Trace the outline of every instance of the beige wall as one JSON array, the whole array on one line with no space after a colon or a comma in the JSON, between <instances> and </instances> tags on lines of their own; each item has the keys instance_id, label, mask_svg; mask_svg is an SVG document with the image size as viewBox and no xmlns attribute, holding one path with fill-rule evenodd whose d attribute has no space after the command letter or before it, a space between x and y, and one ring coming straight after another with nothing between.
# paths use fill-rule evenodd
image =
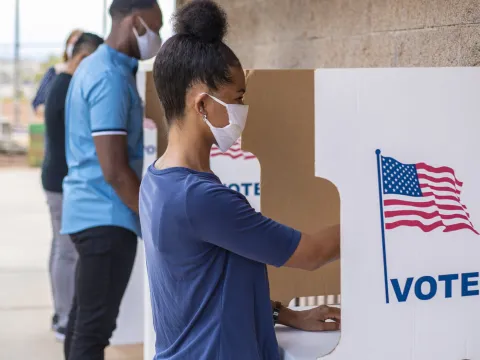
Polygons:
<instances>
[{"instance_id":1,"label":"beige wall","mask_svg":"<svg viewBox=\"0 0 480 360\"><path fill-rule=\"evenodd\" d=\"M235 51L246 68L294 68L349 67L434 66L475 66L480 64L480 0L217 0L228 12L231 26L228 42Z\"/></svg>"}]
</instances>

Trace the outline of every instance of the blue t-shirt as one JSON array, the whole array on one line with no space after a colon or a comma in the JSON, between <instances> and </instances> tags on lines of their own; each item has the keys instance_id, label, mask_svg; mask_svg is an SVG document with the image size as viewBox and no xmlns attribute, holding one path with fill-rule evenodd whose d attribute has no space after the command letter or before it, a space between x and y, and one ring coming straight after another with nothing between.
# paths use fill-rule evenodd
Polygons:
<instances>
[{"instance_id":1,"label":"blue t-shirt","mask_svg":"<svg viewBox=\"0 0 480 360\"><path fill-rule=\"evenodd\" d=\"M140 217L145 246L156 339L156 360L279 360L279 352L274 329L266 265L283 266L297 248L301 235L298 231L276 222L255 211L243 195L224 186L215 175L182 168L156 169L151 165L142 182L140 196Z\"/></svg>"},{"instance_id":2,"label":"blue t-shirt","mask_svg":"<svg viewBox=\"0 0 480 360\"><path fill-rule=\"evenodd\" d=\"M139 217L124 204L112 187L105 181L95 148L94 137L115 134L127 136L129 165L141 179L143 160L143 105L136 86L135 74L138 64L137 60L115 50L104 44L99 47L97 51L83 61L73 76L66 99L66 158L69 172L63 183L64 198L63 203L62 232L68 234L99 226L117 226L126 228L140 235Z\"/></svg>"}]
</instances>

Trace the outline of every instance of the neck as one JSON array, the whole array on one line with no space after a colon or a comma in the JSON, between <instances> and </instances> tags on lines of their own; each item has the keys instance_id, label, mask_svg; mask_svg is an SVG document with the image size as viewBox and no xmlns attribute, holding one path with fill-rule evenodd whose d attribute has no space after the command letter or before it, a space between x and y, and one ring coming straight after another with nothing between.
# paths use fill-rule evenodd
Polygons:
<instances>
[{"instance_id":1,"label":"neck","mask_svg":"<svg viewBox=\"0 0 480 360\"><path fill-rule=\"evenodd\" d=\"M66 68L64 72L68 74L73 76L74 73L79 64L72 60L68 60L66 64Z\"/></svg>"},{"instance_id":2,"label":"neck","mask_svg":"<svg viewBox=\"0 0 480 360\"><path fill-rule=\"evenodd\" d=\"M169 132L167 149L161 159L162 166L163 168L180 166L203 172L211 172L210 165L210 154L212 143L202 138L198 132L199 131L187 131L181 128L177 125L172 125Z\"/></svg>"},{"instance_id":3,"label":"neck","mask_svg":"<svg viewBox=\"0 0 480 360\"><path fill-rule=\"evenodd\" d=\"M109 35L105 41L105 45L106 44L119 52L131 57L136 57L132 50L129 41L129 37L124 35L125 31L119 22L112 25L112 29Z\"/></svg>"}]
</instances>

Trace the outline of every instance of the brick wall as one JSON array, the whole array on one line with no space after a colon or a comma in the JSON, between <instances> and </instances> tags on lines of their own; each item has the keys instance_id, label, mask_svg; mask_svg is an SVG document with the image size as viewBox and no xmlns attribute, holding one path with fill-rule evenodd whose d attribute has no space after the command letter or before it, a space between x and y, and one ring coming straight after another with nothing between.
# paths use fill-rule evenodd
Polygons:
<instances>
[{"instance_id":1,"label":"brick wall","mask_svg":"<svg viewBox=\"0 0 480 360\"><path fill-rule=\"evenodd\" d=\"M480 64L480 0L218 0L228 12L231 26L228 42L240 58L245 68L306 68L329 67L475 66Z\"/></svg>"}]
</instances>

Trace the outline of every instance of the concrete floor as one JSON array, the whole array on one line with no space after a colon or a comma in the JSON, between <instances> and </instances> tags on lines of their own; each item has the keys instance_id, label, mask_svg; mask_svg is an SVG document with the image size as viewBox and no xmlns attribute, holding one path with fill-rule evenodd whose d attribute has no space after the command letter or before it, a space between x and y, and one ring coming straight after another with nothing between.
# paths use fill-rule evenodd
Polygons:
<instances>
[{"instance_id":1,"label":"concrete floor","mask_svg":"<svg viewBox=\"0 0 480 360\"><path fill-rule=\"evenodd\" d=\"M0 168L0 360L62 360L62 344L56 342L49 328L52 309L47 270L47 264L51 235L48 212L40 182L40 173L38 169L22 168ZM107 360L141 360L143 350L141 346L111 347L107 352Z\"/></svg>"}]
</instances>

